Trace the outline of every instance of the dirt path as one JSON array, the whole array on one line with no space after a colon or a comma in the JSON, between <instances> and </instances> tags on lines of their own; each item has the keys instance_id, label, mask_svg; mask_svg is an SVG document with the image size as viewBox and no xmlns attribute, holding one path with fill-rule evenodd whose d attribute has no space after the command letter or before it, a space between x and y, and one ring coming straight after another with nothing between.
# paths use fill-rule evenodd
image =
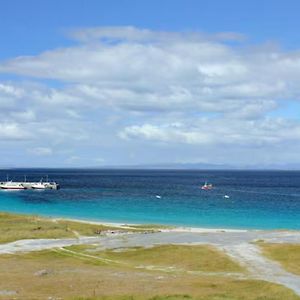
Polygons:
<instances>
[{"instance_id":1,"label":"dirt path","mask_svg":"<svg viewBox=\"0 0 300 300\"><path fill-rule=\"evenodd\" d=\"M278 263L271 260L267 258L262 255L260 249L256 245L248 243L243 243L236 245L227 245L220 248L224 251L235 260L237 260L239 263L247 268L253 278L265 280L276 283L281 284L293 290L296 294L300 295L300 276L295 275L284 270Z\"/></svg>"}]
</instances>

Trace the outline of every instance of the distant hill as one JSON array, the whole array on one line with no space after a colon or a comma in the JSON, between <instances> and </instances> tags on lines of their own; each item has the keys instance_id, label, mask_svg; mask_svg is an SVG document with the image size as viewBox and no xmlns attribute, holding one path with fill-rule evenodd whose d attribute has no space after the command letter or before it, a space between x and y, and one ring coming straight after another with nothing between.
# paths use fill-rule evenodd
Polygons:
<instances>
[{"instance_id":1,"label":"distant hill","mask_svg":"<svg viewBox=\"0 0 300 300\"><path fill-rule=\"evenodd\" d=\"M278 164L265 164L239 165L221 164L199 163L162 163L160 164L149 164L127 165L107 165L89 166L69 167L64 167L66 166L58 167L55 166L51 167L44 166L34 167L27 166L25 167L0 166L0 170L21 169L119 169L148 170L146 169L153 170L164 170L162 169L169 170L296 170L300 170L300 163Z\"/></svg>"},{"instance_id":2,"label":"distant hill","mask_svg":"<svg viewBox=\"0 0 300 300\"><path fill-rule=\"evenodd\" d=\"M161 164L150 164L130 165L116 166L112 166L98 167L101 168L124 169L168 169L173 170L171 169L178 170L300 170L300 164L264 164L242 165L219 164L201 163L165 163Z\"/></svg>"},{"instance_id":3,"label":"distant hill","mask_svg":"<svg viewBox=\"0 0 300 300\"><path fill-rule=\"evenodd\" d=\"M202 169L210 169L214 170L221 169L235 169L237 168L231 165L219 164L221 165L216 164L202 163L165 163L163 164L151 164L139 165L127 166L127 168L142 169L175 169L182 170L189 169L193 170Z\"/></svg>"}]
</instances>

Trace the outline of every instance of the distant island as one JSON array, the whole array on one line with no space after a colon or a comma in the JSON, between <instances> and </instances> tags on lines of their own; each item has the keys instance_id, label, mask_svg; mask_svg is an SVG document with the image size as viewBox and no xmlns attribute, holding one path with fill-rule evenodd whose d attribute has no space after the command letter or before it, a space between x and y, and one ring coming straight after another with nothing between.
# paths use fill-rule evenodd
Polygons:
<instances>
[{"instance_id":1,"label":"distant island","mask_svg":"<svg viewBox=\"0 0 300 300\"><path fill-rule=\"evenodd\" d=\"M0 166L0 170L27 169L124 169L131 170L129 169L138 170L242 170L271 170L296 171L300 170L300 163L276 164L250 164L246 165L224 164L220 164L204 163L198 162L200 163L164 163L142 164L115 165L90 165L74 167L64 166L55 166L51 167L47 166Z\"/></svg>"}]
</instances>

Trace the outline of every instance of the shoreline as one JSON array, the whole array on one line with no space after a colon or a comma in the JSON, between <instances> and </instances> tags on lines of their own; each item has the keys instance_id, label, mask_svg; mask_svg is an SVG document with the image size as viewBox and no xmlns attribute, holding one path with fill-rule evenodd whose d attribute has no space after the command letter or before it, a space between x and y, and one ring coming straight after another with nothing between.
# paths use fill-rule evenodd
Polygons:
<instances>
[{"instance_id":1,"label":"shoreline","mask_svg":"<svg viewBox=\"0 0 300 300\"><path fill-rule=\"evenodd\" d=\"M144 229L152 229L159 230L159 232L168 233L177 233L175 232L182 233L242 233L253 232L262 233L264 232L269 233L276 232L280 232L284 233L285 232L300 233L300 229L285 229L281 228L275 229L244 229L222 228L211 228L201 227L181 226L171 225L157 224L135 223L110 222L104 221L98 221L78 219L74 218L54 217L50 217L51 220L56 220L76 222L86 224L97 225L101 225L114 227L122 229L132 229L137 228ZM153 225L153 228L150 226Z\"/></svg>"},{"instance_id":2,"label":"shoreline","mask_svg":"<svg viewBox=\"0 0 300 300\"><path fill-rule=\"evenodd\" d=\"M0 255L5 254L11 255L22 253L36 252L45 250L75 255L79 260L93 257L92 252L75 251L67 247L87 247L91 245L100 251L109 251L117 253L134 249L159 249L163 246L171 247L188 246L199 247L203 246L211 247L223 255L227 256L244 268L247 273L247 278L267 281L282 285L292 290L300 297L300 275L289 272L276 261L271 260L264 256L261 246L265 244L271 244L300 245L300 231L276 230L271 231L261 230L242 230L215 228L177 227L170 227L148 224L141 225L128 223L85 220L73 218L64 218L44 217L40 215L34 215L28 222L34 225L27 227L28 220L26 216L22 222L16 222L16 214L3 213L3 218L11 216L11 220L7 223L8 227L12 226L13 230L26 230L22 237L17 234L15 239L0 244ZM55 229L54 235L47 236L48 227L45 223L51 223L50 227ZM99 227L90 225L106 225L108 230L102 229L99 234ZM37 235L44 225L46 236ZM152 270L153 264L146 266ZM70 233L66 235L66 231ZM118 262L113 260L110 262Z\"/></svg>"},{"instance_id":3,"label":"shoreline","mask_svg":"<svg viewBox=\"0 0 300 300\"><path fill-rule=\"evenodd\" d=\"M62 216L56 216L39 213L35 213L10 211L0 210L0 213L5 213L15 215L19 215L36 216L42 218L49 219L54 221L56 220L69 221L88 224L95 225L101 225L115 227L123 229L132 229L136 227L151 229L151 225L155 229L159 230L162 232L179 232L202 233L214 233L227 232L231 233L260 232L300 232L300 229L278 228L235 228L217 227L219 228L211 227L203 227L179 225L166 224L152 223L137 223L112 221L89 219L83 219L74 217Z\"/></svg>"}]
</instances>

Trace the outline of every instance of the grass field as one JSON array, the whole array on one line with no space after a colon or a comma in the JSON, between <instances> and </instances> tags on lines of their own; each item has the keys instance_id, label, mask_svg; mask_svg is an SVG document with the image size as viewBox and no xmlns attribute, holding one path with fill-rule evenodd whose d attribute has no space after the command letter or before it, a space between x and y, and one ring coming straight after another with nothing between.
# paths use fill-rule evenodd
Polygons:
<instances>
[{"instance_id":1,"label":"grass field","mask_svg":"<svg viewBox=\"0 0 300 300\"><path fill-rule=\"evenodd\" d=\"M258 243L262 250L264 255L271 259L279 262L282 266L284 268L288 271L295 274L300 275L300 245L298 244L288 244L262 243Z\"/></svg>"},{"instance_id":2,"label":"grass field","mask_svg":"<svg viewBox=\"0 0 300 300\"><path fill-rule=\"evenodd\" d=\"M96 245L79 245L42 251L9 255L0 255L0 299L35 300L45 299L100 300L177 300L182 299L217 300L300 300L293 292L285 287L264 281L247 279L247 271L229 257L212 246L204 245L163 245L150 248L122 248L107 250L101 250L101 243ZM148 225L134 226L129 229L122 229L114 227L61 220L46 219L35 216L16 215L0 213L0 243L10 242L21 239L58 238L96 235L105 230L120 230L131 231L159 230L158 226ZM286 268L295 273L299 272L299 246L277 245L259 243L266 255L281 262Z\"/></svg>"},{"instance_id":3,"label":"grass field","mask_svg":"<svg viewBox=\"0 0 300 300\"><path fill-rule=\"evenodd\" d=\"M89 255L100 258L104 261L106 260L114 262L118 262L123 265L139 268L147 267L148 269L178 272L182 271L199 272L244 272L245 270L238 264L232 260L225 254L208 245L195 246L181 245L164 245L148 248L136 247L138 248L130 248L101 251L97 251L97 247L81 245L75 246L66 247L67 250L71 250L74 254L79 253Z\"/></svg>"},{"instance_id":4,"label":"grass field","mask_svg":"<svg viewBox=\"0 0 300 300\"><path fill-rule=\"evenodd\" d=\"M95 251L94 247L86 247L82 246L36 252L26 254L0 255L0 299L7 299L7 295L1 297L1 291L10 291L15 293L11 299L51 299L105 299L109 300L120 299L128 299L144 300L152 298L154 300L166 299L249 300L283 300L300 300L293 292L281 286L263 281L241 279L220 273L244 271L228 258L211 247L203 246L175 246L157 247L150 249L128 249L121 252L107 251ZM159 266L163 266L163 269L149 269L145 267L157 262L153 260L153 255L159 256ZM189 251L190 255L183 261L178 261L176 257ZM190 272L196 271L210 272L214 270L215 274L209 274ZM171 258L167 257L168 252L175 255ZM138 254L135 262L133 253ZM200 255L200 262L196 259ZM213 258L218 263L212 262Z\"/></svg>"},{"instance_id":5,"label":"grass field","mask_svg":"<svg viewBox=\"0 0 300 300\"><path fill-rule=\"evenodd\" d=\"M123 230L115 227L101 225L89 224L81 222L76 222L43 218L37 216L17 215L5 213L0 213L0 243L5 243L23 239L55 238L73 238L79 235L91 236L96 235L101 231L110 230ZM139 229L131 228L132 231L138 231Z\"/></svg>"}]
</instances>

